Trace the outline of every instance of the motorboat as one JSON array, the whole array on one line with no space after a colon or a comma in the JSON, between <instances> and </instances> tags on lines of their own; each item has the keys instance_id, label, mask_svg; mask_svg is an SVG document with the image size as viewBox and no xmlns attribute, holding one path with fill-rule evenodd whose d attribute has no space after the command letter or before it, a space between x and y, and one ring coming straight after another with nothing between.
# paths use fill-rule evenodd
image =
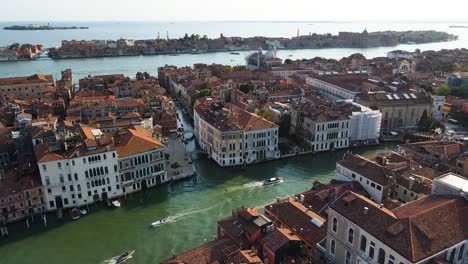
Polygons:
<instances>
[{"instance_id":1,"label":"motorboat","mask_svg":"<svg viewBox=\"0 0 468 264\"><path fill-rule=\"evenodd\" d=\"M87 213L88 212L84 209L80 209L82 210L79 210L79 213L82 215L86 215Z\"/></svg>"},{"instance_id":2,"label":"motorboat","mask_svg":"<svg viewBox=\"0 0 468 264\"><path fill-rule=\"evenodd\" d=\"M123 263L129 259L133 257L133 255L135 252L135 250L131 250L129 251L124 253L114 258L115 264L118 264Z\"/></svg>"},{"instance_id":3,"label":"motorboat","mask_svg":"<svg viewBox=\"0 0 468 264\"><path fill-rule=\"evenodd\" d=\"M72 217L72 220L78 220L80 217L80 213L78 209L77 208L73 208L70 212L70 216Z\"/></svg>"},{"instance_id":4,"label":"motorboat","mask_svg":"<svg viewBox=\"0 0 468 264\"><path fill-rule=\"evenodd\" d=\"M270 178L263 181L263 186L271 185L276 184L282 183L283 182L283 178L281 177L272 177L274 178Z\"/></svg>"},{"instance_id":5,"label":"motorboat","mask_svg":"<svg viewBox=\"0 0 468 264\"><path fill-rule=\"evenodd\" d=\"M112 204L114 207L118 207L117 208L121 206L121 203L117 200L113 201L112 200Z\"/></svg>"},{"instance_id":6,"label":"motorboat","mask_svg":"<svg viewBox=\"0 0 468 264\"><path fill-rule=\"evenodd\" d=\"M168 220L165 218L160 220L159 220L152 223L151 222L151 227L157 227L166 223L167 223Z\"/></svg>"}]
</instances>

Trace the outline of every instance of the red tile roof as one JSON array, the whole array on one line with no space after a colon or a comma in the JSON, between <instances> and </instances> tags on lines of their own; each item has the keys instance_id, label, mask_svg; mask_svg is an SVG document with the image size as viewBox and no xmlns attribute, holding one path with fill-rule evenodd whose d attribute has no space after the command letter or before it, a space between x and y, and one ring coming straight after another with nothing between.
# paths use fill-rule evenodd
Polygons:
<instances>
[{"instance_id":1,"label":"red tile roof","mask_svg":"<svg viewBox=\"0 0 468 264\"><path fill-rule=\"evenodd\" d=\"M437 195L430 195L392 210L382 208L372 201L362 196L352 192L348 192L330 206L331 208L381 241L407 259L412 262L416 262L433 255L468 238L468 202L461 197L448 197ZM364 213L364 207L368 208L367 213Z\"/></svg>"},{"instance_id":2,"label":"red tile roof","mask_svg":"<svg viewBox=\"0 0 468 264\"><path fill-rule=\"evenodd\" d=\"M142 128L137 128L135 129L129 129L128 131L117 144L117 150L119 157L123 157L130 156L142 153L153 150L159 149L164 147L162 143L158 140L152 137L150 132Z\"/></svg>"}]
</instances>

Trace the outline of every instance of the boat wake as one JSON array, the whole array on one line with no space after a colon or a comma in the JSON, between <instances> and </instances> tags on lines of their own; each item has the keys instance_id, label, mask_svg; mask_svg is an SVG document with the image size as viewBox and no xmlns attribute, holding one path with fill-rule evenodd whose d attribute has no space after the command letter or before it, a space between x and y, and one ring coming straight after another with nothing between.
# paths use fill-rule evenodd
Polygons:
<instances>
[{"instance_id":1,"label":"boat wake","mask_svg":"<svg viewBox=\"0 0 468 264\"><path fill-rule=\"evenodd\" d=\"M195 210L184 212L179 213L172 216L167 216L169 217L165 218L166 221L156 226L161 226L170 223L174 223L190 215L196 214L211 210L212 209L220 205L214 205L206 208Z\"/></svg>"},{"instance_id":2,"label":"boat wake","mask_svg":"<svg viewBox=\"0 0 468 264\"><path fill-rule=\"evenodd\" d=\"M247 183L243 184L244 185L230 187L226 189L226 192L232 192L247 189L262 187L263 185L263 183L261 182L249 182L251 183Z\"/></svg>"}]
</instances>

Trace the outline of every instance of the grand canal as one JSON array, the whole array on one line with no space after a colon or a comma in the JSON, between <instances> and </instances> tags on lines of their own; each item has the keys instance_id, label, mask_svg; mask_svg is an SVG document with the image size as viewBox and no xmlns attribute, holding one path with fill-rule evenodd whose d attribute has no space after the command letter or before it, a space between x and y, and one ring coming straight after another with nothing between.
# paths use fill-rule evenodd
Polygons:
<instances>
[{"instance_id":1,"label":"grand canal","mask_svg":"<svg viewBox=\"0 0 468 264\"><path fill-rule=\"evenodd\" d=\"M194 141L188 143L198 174L196 183L190 180L178 182L173 185L165 185L135 194L122 201L122 207L117 209L108 209L102 204L91 206L89 214L76 221L66 220L56 220L54 214L48 215L46 229L38 217L28 231L25 221L9 226L10 238L0 238L0 263L37 263L60 264L104 263L106 259L131 249L136 249L136 256L128 263L137 263L141 264L156 263L213 239L216 233L216 220L229 215L232 209L245 206L261 208L279 197L283 198L309 189L314 180L328 181L334 177L335 161L341 158L344 152L324 153L287 159L255 165L242 170L238 169L221 169L203 156L198 156ZM285 176L285 183L275 186L261 187L261 181L272 176ZM372 153L394 148L396 145L381 145L376 147L353 150L359 153ZM169 217L169 223L155 229L149 228L150 223L165 217ZM184 118L184 127L190 130L191 124Z\"/></svg>"}]
</instances>

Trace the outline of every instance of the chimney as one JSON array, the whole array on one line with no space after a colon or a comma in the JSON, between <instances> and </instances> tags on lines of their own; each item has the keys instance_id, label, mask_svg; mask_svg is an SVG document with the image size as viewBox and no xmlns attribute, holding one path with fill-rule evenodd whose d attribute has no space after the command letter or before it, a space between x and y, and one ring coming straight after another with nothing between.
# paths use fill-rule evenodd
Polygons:
<instances>
[{"instance_id":1,"label":"chimney","mask_svg":"<svg viewBox=\"0 0 468 264\"><path fill-rule=\"evenodd\" d=\"M415 178L411 176L410 178L409 176L409 189L411 190L414 184Z\"/></svg>"},{"instance_id":2,"label":"chimney","mask_svg":"<svg viewBox=\"0 0 468 264\"><path fill-rule=\"evenodd\" d=\"M300 200L302 204L304 201L305 197L302 193L300 196Z\"/></svg>"},{"instance_id":3,"label":"chimney","mask_svg":"<svg viewBox=\"0 0 468 264\"><path fill-rule=\"evenodd\" d=\"M77 157L80 157L80 151L78 149L76 153Z\"/></svg>"},{"instance_id":4,"label":"chimney","mask_svg":"<svg viewBox=\"0 0 468 264\"><path fill-rule=\"evenodd\" d=\"M68 149L68 145L67 142L64 143L65 150L67 153Z\"/></svg>"},{"instance_id":5,"label":"chimney","mask_svg":"<svg viewBox=\"0 0 468 264\"><path fill-rule=\"evenodd\" d=\"M368 207L364 207L363 214L366 215L368 214L369 208Z\"/></svg>"}]
</instances>

